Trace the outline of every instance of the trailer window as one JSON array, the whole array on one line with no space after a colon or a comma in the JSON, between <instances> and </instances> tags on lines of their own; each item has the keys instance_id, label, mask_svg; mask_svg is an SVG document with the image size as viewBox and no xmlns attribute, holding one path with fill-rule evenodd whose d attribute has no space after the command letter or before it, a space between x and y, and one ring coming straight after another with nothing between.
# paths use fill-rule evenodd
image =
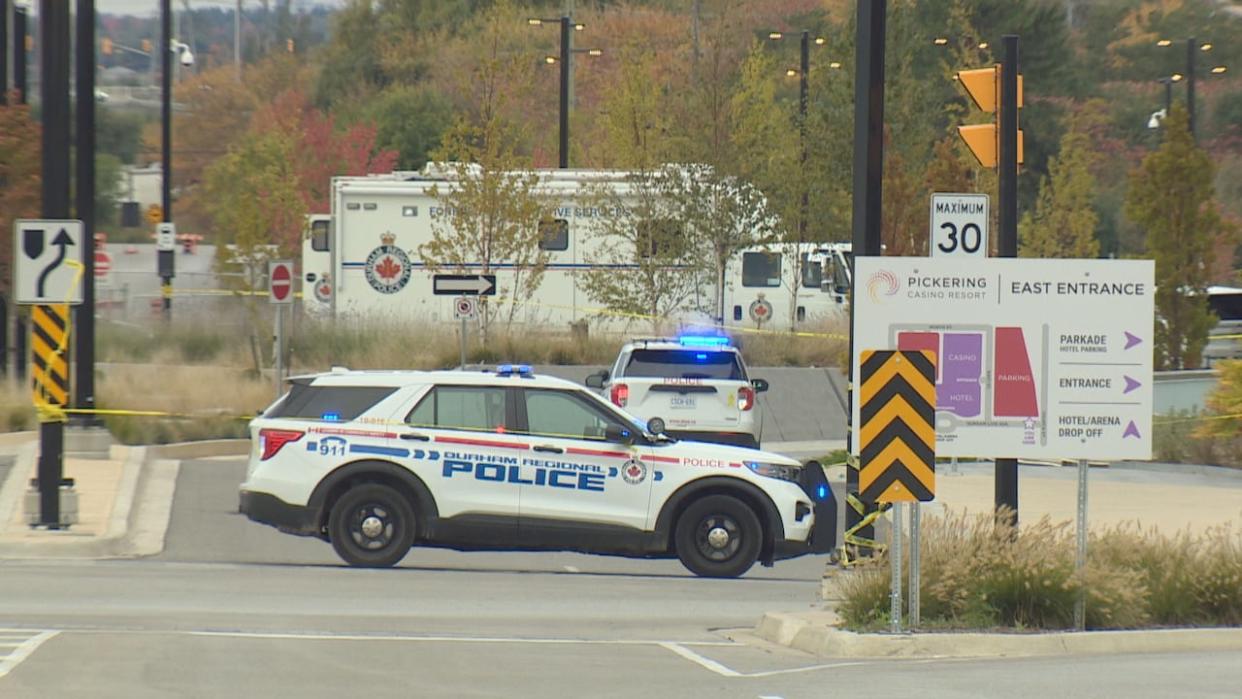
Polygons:
<instances>
[{"instance_id":1,"label":"trailer window","mask_svg":"<svg viewBox=\"0 0 1242 699\"><path fill-rule=\"evenodd\" d=\"M779 287L781 283L781 253L755 252L745 252L743 256L742 283L743 287Z\"/></svg>"},{"instance_id":2,"label":"trailer window","mask_svg":"<svg viewBox=\"0 0 1242 699\"><path fill-rule=\"evenodd\" d=\"M313 251L320 252L324 252L329 251L329 220L320 219L316 220L311 223L311 246Z\"/></svg>"},{"instance_id":3,"label":"trailer window","mask_svg":"<svg viewBox=\"0 0 1242 699\"><path fill-rule=\"evenodd\" d=\"M539 241L539 249L550 251L564 251L568 249L569 241L569 225L567 219L556 219L540 221L538 225Z\"/></svg>"},{"instance_id":4,"label":"trailer window","mask_svg":"<svg viewBox=\"0 0 1242 699\"><path fill-rule=\"evenodd\" d=\"M821 287L823 278L823 270L820 261L816 259L812 259L808 253L801 254L801 265L802 287L807 288L818 289Z\"/></svg>"}]
</instances>

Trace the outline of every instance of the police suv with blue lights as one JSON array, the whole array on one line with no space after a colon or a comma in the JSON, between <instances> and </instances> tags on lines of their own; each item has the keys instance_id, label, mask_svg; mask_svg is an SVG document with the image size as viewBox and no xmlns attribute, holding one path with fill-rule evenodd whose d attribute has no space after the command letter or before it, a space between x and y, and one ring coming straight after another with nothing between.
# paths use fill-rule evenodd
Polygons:
<instances>
[{"instance_id":1,"label":"police suv with blue lights","mask_svg":"<svg viewBox=\"0 0 1242 699\"><path fill-rule=\"evenodd\" d=\"M586 386L602 389L611 402L643 421L659 418L673 437L759 448L764 424L757 394L769 389L764 379L750 379L740 350L725 335L684 335L677 338L636 339L623 345L610 371L602 371L587 377Z\"/></svg>"},{"instance_id":2,"label":"police suv with blue lights","mask_svg":"<svg viewBox=\"0 0 1242 699\"><path fill-rule=\"evenodd\" d=\"M758 561L768 566L779 558L832 551L836 535L836 505L821 467L774 454L731 446L676 440L663 434L658 424L645 426L593 392L564 380L536 375L525 365L505 365L494 371L352 371L343 369L291 379L290 391L249 424L253 446L239 509L251 519L289 533L326 539L347 564L366 567L393 567L416 545L464 550L566 550L637 557L678 557L689 570L704 577L737 577Z\"/></svg>"}]
</instances>

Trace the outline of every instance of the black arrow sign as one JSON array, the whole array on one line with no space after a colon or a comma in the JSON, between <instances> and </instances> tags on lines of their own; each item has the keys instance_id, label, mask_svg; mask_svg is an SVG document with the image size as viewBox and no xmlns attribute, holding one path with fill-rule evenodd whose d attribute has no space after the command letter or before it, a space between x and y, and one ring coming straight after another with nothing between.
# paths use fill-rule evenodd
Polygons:
<instances>
[{"instance_id":1,"label":"black arrow sign","mask_svg":"<svg viewBox=\"0 0 1242 699\"><path fill-rule=\"evenodd\" d=\"M36 296L41 298L45 296L45 284L48 277L65 259L67 246L74 245L73 240L63 227L52 242L52 245L60 248L55 259L46 267L38 277L36 289Z\"/></svg>"}]
</instances>

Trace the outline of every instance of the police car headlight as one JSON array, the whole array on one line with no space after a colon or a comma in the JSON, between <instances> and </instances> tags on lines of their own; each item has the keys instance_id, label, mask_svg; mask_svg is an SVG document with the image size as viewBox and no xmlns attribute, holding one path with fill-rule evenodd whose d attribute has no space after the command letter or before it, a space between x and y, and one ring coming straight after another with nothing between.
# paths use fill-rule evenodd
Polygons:
<instances>
[{"instance_id":1,"label":"police car headlight","mask_svg":"<svg viewBox=\"0 0 1242 699\"><path fill-rule=\"evenodd\" d=\"M796 481L799 473L799 467L770 463L746 461L745 465L758 475L789 481Z\"/></svg>"}]
</instances>

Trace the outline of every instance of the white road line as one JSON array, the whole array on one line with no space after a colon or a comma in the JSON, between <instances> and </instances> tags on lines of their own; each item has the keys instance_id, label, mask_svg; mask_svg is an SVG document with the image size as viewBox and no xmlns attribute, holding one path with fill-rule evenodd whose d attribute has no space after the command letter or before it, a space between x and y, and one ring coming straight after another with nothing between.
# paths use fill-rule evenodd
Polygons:
<instances>
[{"instance_id":1,"label":"white road line","mask_svg":"<svg viewBox=\"0 0 1242 699\"><path fill-rule=\"evenodd\" d=\"M817 665L786 669L745 673L736 671L714 660L705 657L679 644L673 643L659 643L660 646L688 660L722 676L729 677L756 678L762 678L780 675L800 673L835 668L873 664L873 661L856 661Z\"/></svg>"},{"instance_id":2,"label":"white road line","mask_svg":"<svg viewBox=\"0 0 1242 699\"><path fill-rule=\"evenodd\" d=\"M44 631L36 634L17 647L15 651L0 659L0 678L4 677L36 650L44 643L57 635L59 631Z\"/></svg>"},{"instance_id":3,"label":"white road line","mask_svg":"<svg viewBox=\"0 0 1242 699\"><path fill-rule=\"evenodd\" d=\"M667 643L683 646L705 646L736 647L740 644L728 641L668 641L637 639L627 640L557 638L495 637L441 636L389 635L323 634L217 631L191 631L182 633L197 636L288 640L367 641L430 642L474 643L487 644L608 645L661 645Z\"/></svg>"},{"instance_id":4,"label":"white road line","mask_svg":"<svg viewBox=\"0 0 1242 699\"><path fill-rule=\"evenodd\" d=\"M564 571L571 573L581 573L580 569L575 566L568 565L564 566Z\"/></svg>"}]
</instances>

